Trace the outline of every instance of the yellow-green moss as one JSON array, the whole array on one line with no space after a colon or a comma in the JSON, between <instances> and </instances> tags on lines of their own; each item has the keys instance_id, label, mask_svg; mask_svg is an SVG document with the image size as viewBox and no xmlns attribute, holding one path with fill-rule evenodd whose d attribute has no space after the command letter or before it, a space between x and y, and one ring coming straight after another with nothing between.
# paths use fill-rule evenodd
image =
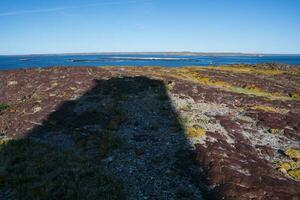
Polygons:
<instances>
[{"instance_id":1,"label":"yellow-green moss","mask_svg":"<svg viewBox=\"0 0 300 200\"><path fill-rule=\"evenodd\" d=\"M285 131L283 129L271 128L270 131L271 133L277 135L277 134L281 134Z\"/></svg>"},{"instance_id":2,"label":"yellow-green moss","mask_svg":"<svg viewBox=\"0 0 300 200\"><path fill-rule=\"evenodd\" d=\"M290 170L292 170L300 168L300 163L298 162L293 161L289 162L280 162L278 163L278 167L287 171Z\"/></svg>"},{"instance_id":3,"label":"yellow-green moss","mask_svg":"<svg viewBox=\"0 0 300 200\"><path fill-rule=\"evenodd\" d=\"M0 139L0 145L4 145L8 143L9 141L9 139Z\"/></svg>"},{"instance_id":4,"label":"yellow-green moss","mask_svg":"<svg viewBox=\"0 0 300 200\"><path fill-rule=\"evenodd\" d=\"M300 100L300 94L288 94L290 95L279 93L269 92L261 89L256 86L252 85L244 87L235 86L230 83L223 81L217 81L213 80L209 77L205 76L200 73L206 70L220 70L232 72L246 73L251 74L274 75L287 73L294 74L300 74L300 70L295 69L287 70L260 69L257 68L238 66L212 67L214 66L206 67L190 67L174 68L152 67L147 66L141 70L140 68L132 67L127 68L130 70L134 70L134 74L144 74L146 73L152 77L152 78L163 79L166 77L172 77L172 78L188 80L193 82L209 86L210 87L215 87L227 91L237 93L262 97L272 100ZM116 68L112 67L102 67L102 68L113 71Z\"/></svg>"},{"instance_id":5,"label":"yellow-green moss","mask_svg":"<svg viewBox=\"0 0 300 200\"><path fill-rule=\"evenodd\" d=\"M258 74L271 76L285 73L287 72L286 70L282 70L268 69L259 69L251 67L244 67L238 66L234 67L228 66L220 66L218 67L205 67L202 69L212 69L222 71L226 71L235 73L252 74Z\"/></svg>"},{"instance_id":6,"label":"yellow-green moss","mask_svg":"<svg viewBox=\"0 0 300 200\"><path fill-rule=\"evenodd\" d=\"M256 110L260 110L265 112L276 113L284 114L288 113L289 110L287 109L277 108L269 106L263 105L259 105L251 107L251 109Z\"/></svg>"},{"instance_id":7,"label":"yellow-green moss","mask_svg":"<svg viewBox=\"0 0 300 200\"><path fill-rule=\"evenodd\" d=\"M292 170L288 171L288 174L292 177L298 180L300 180L300 169L294 169L296 170Z\"/></svg>"},{"instance_id":8,"label":"yellow-green moss","mask_svg":"<svg viewBox=\"0 0 300 200\"><path fill-rule=\"evenodd\" d=\"M281 162L277 163L277 168L278 166L279 170L295 179L300 180L300 162L296 162L292 161L293 162Z\"/></svg>"},{"instance_id":9,"label":"yellow-green moss","mask_svg":"<svg viewBox=\"0 0 300 200\"><path fill-rule=\"evenodd\" d=\"M270 69L260 69L252 67L233 66L221 66L215 67L209 66L211 67L203 67L204 70L209 69L209 70L213 69L214 70L236 73L255 74L271 76L276 75L287 73L290 74L295 74L300 73L300 71L296 69L288 70Z\"/></svg>"},{"instance_id":10,"label":"yellow-green moss","mask_svg":"<svg viewBox=\"0 0 300 200\"><path fill-rule=\"evenodd\" d=\"M243 87L245 88L235 86L227 82L211 80L209 77L201 75L201 68L187 67L183 68L176 69L176 73L172 74L173 77L179 78L191 81L205 85L219 88L223 90L232 92L237 93L256 96L263 97L273 100L291 100L300 99L298 98L292 97L278 93L271 93L263 90L257 87L252 86L250 87Z\"/></svg>"},{"instance_id":11,"label":"yellow-green moss","mask_svg":"<svg viewBox=\"0 0 300 200\"><path fill-rule=\"evenodd\" d=\"M192 109L192 105L191 104L187 104L183 106L179 109L186 111L190 111Z\"/></svg>"},{"instance_id":12,"label":"yellow-green moss","mask_svg":"<svg viewBox=\"0 0 300 200\"><path fill-rule=\"evenodd\" d=\"M290 148L286 150L285 153L287 155L291 158L299 158L300 160L300 150L298 149L297 149Z\"/></svg>"},{"instance_id":13,"label":"yellow-green moss","mask_svg":"<svg viewBox=\"0 0 300 200\"><path fill-rule=\"evenodd\" d=\"M290 96L291 98L300 99L300 93L291 93Z\"/></svg>"},{"instance_id":14,"label":"yellow-green moss","mask_svg":"<svg viewBox=\"0 0 300 200\"><path fill-rule=\"evenodd\" d=\"M199 127L190 127L187 129L187 133L186 133L188 138L199 138L204 136L206 132L205 131L203 128Z\"/></svg>"},{"instance_id":15,"label":"yellow-green moss","mask_svg":"<svg viewBox=\"0 0 300 200\"><path fill-rule=\"evenodd\" d=\"M299 161L283 162L278 162L277 164L277 168L278 166L279 170L287 174L293 178L299 180L300 180L300 161L298 160ZM290 148L286 150L285 153L289 158L294 159L299 159L300 157L300 150L298 149L297 149Z\"/></svg>"}]
</instances>

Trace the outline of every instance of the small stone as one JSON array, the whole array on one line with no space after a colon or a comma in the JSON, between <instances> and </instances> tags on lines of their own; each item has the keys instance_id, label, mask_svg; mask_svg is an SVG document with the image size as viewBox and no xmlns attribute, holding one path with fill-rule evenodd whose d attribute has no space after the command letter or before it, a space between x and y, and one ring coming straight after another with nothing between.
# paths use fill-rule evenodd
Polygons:
<instances>
[{"instance_id":1,"label":"small stone","mask_svg":"<svg viewBox=\"0 0 300 200\"><path fill-rule=\"evenodd\" d=\"M279 149L277 151L280 155L287 156L283 150Z\"/></svg>"},{"instance_id":2,"label":"small stone","mask_svg":"<svg viewBox=\"0 0 300 200\"><path fill-rule=\"evenodd\" d=\"M52 83L51 82L51 86L52 88L58 86L58 83L56 82Z\"/></svg>"},{"instance_id":3,"label":"small stone","mask_svg":"<svg viewBox=\"0 0 300 200\"><path fill-rule=\"evenodd\" d=\"M36 113L42 110L42 108L40 107L34 107L33 110L34 113Z\"/></svg>"},{"instance_id":4,"label":"small stone","mask_svg":"<svg viewBox=\"0 0 300 200\"><path fill-rule=\"evenodd\" d=\"M8 86L15 85L19 84L18 83L17 81L8 81Z\"/></svg>"}]
</instances>

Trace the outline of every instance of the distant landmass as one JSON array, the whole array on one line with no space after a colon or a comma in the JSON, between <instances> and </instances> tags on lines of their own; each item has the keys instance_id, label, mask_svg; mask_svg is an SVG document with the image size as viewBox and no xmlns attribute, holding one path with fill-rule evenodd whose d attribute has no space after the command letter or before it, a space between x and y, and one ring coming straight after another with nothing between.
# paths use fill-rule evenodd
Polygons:
<instances>
[{"instance_id":1,"label":"distant landmass","mask_svg":"<svg viewBox=\"0 0 300 200\"><path fill-rule=\"evenodd\" d=\"M129 55L158 55L156 54L163 55L169 55L190 56L280 56L285 55L296 56L300 56L300 54L288 54L280 53L276 54L272 53L251 53L231 52L197 52L184 51L180 52L82 52L74 53L76 52L62 53L53 53L33 54L15 54L10 56L16 56L21 55L19 56L42 55L102 55L113 54L120 55L124 54ZM8 56L10 55L6 55L4 56Z\"/></svg>"},{"instance_id":2,"label":"distant landmass","mask_svg":"<svg viewBox=\"0 0 300 200\"><path fill-rule=\"evenodd\" d=\"M218 66L222 65L239 64L278 63L290 65L300 65L300 55L292 54L255 54L222 52L208 52L204 53L198 52L188 52L183 52L108 52L74 53L52 54L38 54L18 55L0 56L0 70L6 69L29 68L34 68L58 66L141 66L139 67L148 66L181 67L186 66L207 66L211 65Z\"/></svg>"}]
</instances>

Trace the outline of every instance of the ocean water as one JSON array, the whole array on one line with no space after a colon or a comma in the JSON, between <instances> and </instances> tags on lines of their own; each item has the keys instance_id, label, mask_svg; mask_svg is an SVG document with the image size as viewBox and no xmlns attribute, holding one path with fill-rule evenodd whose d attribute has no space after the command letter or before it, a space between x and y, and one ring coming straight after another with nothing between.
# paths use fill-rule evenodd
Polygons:
<instances>
[{"instance_id":1,"label":"ocean water","mask_svg":"<svg viewBox=\"0 0 300 200\"><path fill-rule=\"evenodd\" d=\"M162 66L171 67L194 66L221 65L244 63L245 64L268 63L279 63L300 65L300 55L285 55L243 56L193 56L173 55L151 54L135 54L96 54L86 55L39 55L17 56L0 56L0 70L8 69L29 68L60 66Z\"/></svg>"}]
</instances>

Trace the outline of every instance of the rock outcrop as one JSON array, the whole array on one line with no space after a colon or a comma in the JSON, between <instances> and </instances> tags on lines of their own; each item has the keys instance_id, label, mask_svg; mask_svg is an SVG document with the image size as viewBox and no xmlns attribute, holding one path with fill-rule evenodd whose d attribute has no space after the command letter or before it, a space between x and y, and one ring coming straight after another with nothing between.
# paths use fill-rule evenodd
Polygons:
<instances>
[{"instance_id":1,"label":"rock outcrop","mask_svg":"<svg viewBox=\"0 0 300 200\"><path fill-rule=\"evenodd\" d=\"M0 72L0 120L1 144L5 145L10 140L27 138L42 144L46 143L57 148L67 150L79 156L87 157L97 162L110 173L118 176L124 183L129 199L201 199L217 198L231 200L300 200L300 68L273 64L260 65L238 65L219 67L195 67L173 68L149 67L58 67L39 69L24 69Z\"/></svg>"}]
</instances>

